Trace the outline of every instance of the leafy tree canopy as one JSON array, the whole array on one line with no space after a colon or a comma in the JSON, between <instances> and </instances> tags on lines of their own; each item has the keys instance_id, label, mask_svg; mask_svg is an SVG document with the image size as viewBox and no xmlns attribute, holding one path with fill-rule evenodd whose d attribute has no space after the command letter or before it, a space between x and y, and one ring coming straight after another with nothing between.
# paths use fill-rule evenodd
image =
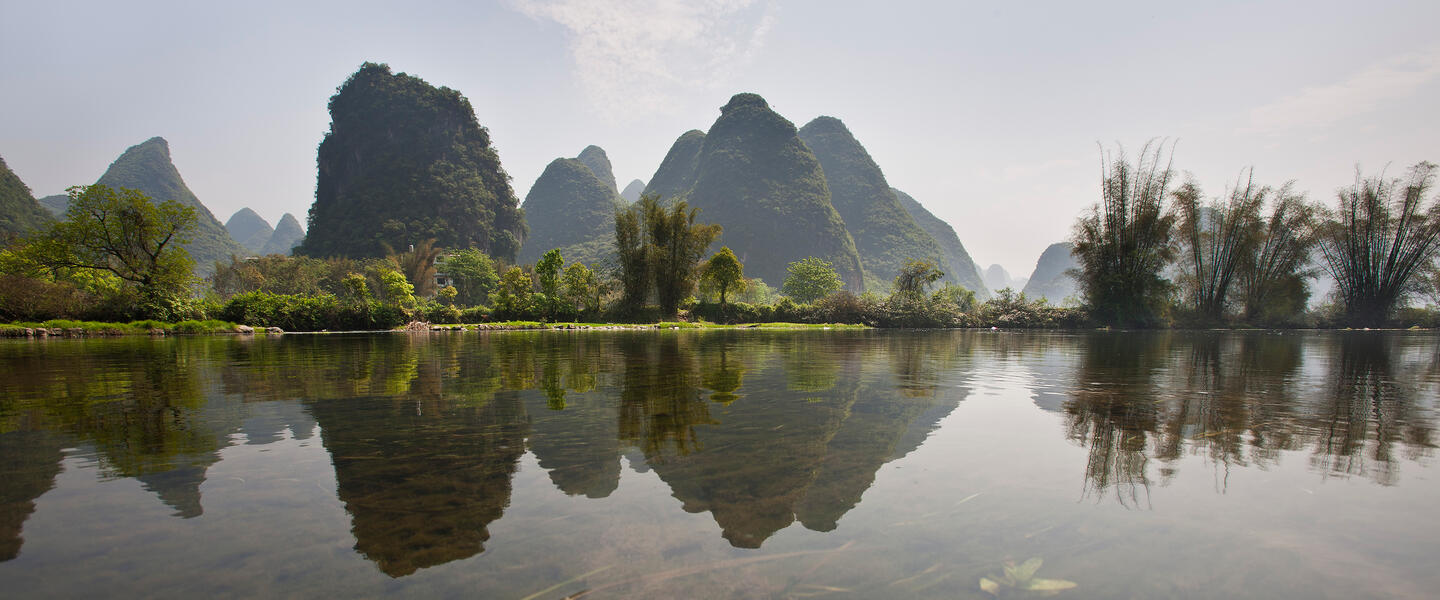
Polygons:
<instances>
[{"instance_id":1,"label":"leafy tree canopy","mask_svg":"<svg viewBox=\"0 0 1440 600\"><path fill-rule=\"evenodd\" d=\"M801 303L810 303L835 293L843 287L843 283L831 264L827 261L814 257L809 257L798 261L790 263L787 268L788 275L784 281L782 292Z\"/></svg>"}]
</instances>

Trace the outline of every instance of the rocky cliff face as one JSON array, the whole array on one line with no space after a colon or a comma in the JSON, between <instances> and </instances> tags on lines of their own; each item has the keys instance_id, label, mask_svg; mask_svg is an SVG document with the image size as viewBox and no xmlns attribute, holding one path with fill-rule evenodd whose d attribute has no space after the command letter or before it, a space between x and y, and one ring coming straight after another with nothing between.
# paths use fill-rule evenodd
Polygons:
<instances>
[{"instance_id":1,"label":"rocky cliff face","mask_svg":"<svg viewBox=\"0 0 1440 600\"><path fill-rule=\"evenodd\" d=\"M377 256L432 237L438 246L448 248L474 247L502 260L513 260L525 238L524 218L486 130L477 121L469 101L456 90L434 87L415 76L392 73L387 65L366 63L330 98L331 128L319 147L316 200L310 210L308 235L296 252L313 256Z\"/></svg>"},{"instance_id":2,"label":"rocky cliff face","mask_svg":"<svg viewBox=\"0 0 1440 600\"><path fill-rule=\"evenodd\" d=\"M195 262L197 272L204 275L212 271L216 261L228 262L231 256L243 256L249 254L248 250L233 239L225 228L187 186L172 161L167 141L158 136L128 149L114 161L96 183L115 188L126 188L139 190L156 202L172 200L195 209L197 216L197 226L191 234L191 241L185 247Z\"/></svg>"}]
</instances>

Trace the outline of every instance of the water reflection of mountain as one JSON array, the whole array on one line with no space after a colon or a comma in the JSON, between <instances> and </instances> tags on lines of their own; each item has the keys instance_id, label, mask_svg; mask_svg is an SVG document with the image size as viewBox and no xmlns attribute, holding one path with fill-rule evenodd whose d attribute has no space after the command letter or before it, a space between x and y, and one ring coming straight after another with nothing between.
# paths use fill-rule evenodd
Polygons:
<instances>
[{"instance_id":1,"label":"water reflection of mountain","mask_svg":"<svg viewBox=\"0 0 1440 600\"><path fill-rule=\"evenodd\" d=\"M53 487L55 476L61 471L63 440L51 432L19 430L0 433L0 562L17 558L23 543L22 532L23 523L36 509L35 500Z\"/></svg>"}]
</instances>

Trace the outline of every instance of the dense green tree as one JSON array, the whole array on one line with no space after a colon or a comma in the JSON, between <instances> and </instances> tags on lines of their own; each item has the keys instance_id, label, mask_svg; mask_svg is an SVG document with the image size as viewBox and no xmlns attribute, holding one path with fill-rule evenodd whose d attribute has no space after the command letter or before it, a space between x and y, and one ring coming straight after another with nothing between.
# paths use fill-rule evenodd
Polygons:
<instances>
[{"instance_id":1,"label":"dense green tree","mask_svg":"<svg viewBox=\"0 0 1440 600\"><path fill-rule=\"evenodd\" d=\"M454 286L444 286L437 291L436 296L437 300L446 306L454 307L456 297L458 296L458 292Z\"/></svg>"},{"instance_id":2,"label":"dense green tree","mask_svg":"<svg viewBox=\"0 0 1440 600\"><path fill-rule=\"evenodd\" d=\"M316 200L310 210L308 235L296 252L313 256L382 256L386 245L399 249L423 239L435 238L438 246L452 248L474 247L501 260L514 260L525 236L524 217L486 129L478 124L471 103L456 90L434 87L417 77L393 72L384 64L364 63L330 99L331 128L319 146Z\"/></svg>"},{"instance_id":3,"label":"dense green tree","mask_svg":"<svg viewBox=\"0 0 1440 600\"><path fill-rule=\"evenodd\" d=\"M665 205L642 197L639 205L645 215L649 249L647 253L658 303L663 314L675 314L681 301L693 293L696 285L699 263L705 251L721 232L721 228L716 225L695 222L700 210L689 206L684 200L670 202Z\"/></svg>"},{"instance_id":4,"label":"dense green tree","mask_svg":"<svg viewBox=\"0 0 1440 600\"><path fill-rule=\"evenodd\" d=\"M392 306L403 308L412 308L415 304L414 286L403 273L395 270L382 268L378 272L378 277L380 281L383 301Z\"/></svg>"},{"instance_id":5,"label":"dense green tree","mask_svg":"<svg viewBox=\"0 0 1440 600\"><path fill-rule=\"evenodd\" d=\"M561 270L564 264L564 259L559 249L552 249L543 255L541 259L536 263L534 270L535 278L541 292L553 297L559 295L561 282Z\"/></svg>"},{"instance_id":6,"label":"dense green tree","mask_svg":"<svg viewBox=\"0 0 1440 600\"><path fill-rule=\"evenodd\" d=\"M941 279L944 275L933 262L926 260L920 260L910 259L904 264L895 278L893 284L894 294L901 297L914 300L923 299L928 286Z\"/></svg>"},{"instance_id":7,"label":"dense green tree","mask_svg":"<svg viewBox=\"0 0 1440 600\"><path fill-rule=\"evenodd\" d=\"M528 312L531 308L533 292L533 279L519 267L515 265L505 272L501 277L497 288L492 297L494 304L494 309L499 313L512 316Z\"/></svg>"},{"instance_id":8,"label":"dense green tree","mask_svg":"<svg viewBox=\"0 0 1440 600\"><path fill-rule=\"evenodd\" d=\"M651 276L647 256L647 246L643 228L644 212L640 205L645 202L655 202L657 197L647 194L634 205L618 209L615 216L615 235L618 267L622 293L621 304L628 307L641 307L647 300L651 290L650 284Z\"/></svg>"},{"instance_id":9,"label":"dense green tree","mask_svg":"<svg viewBox=\"0 0 1440 600\"><path fill-rule=\"evenodd\" d=\"M707 261L702 270L702 281L706 282L719 293L720 301L723 306L727 303L727 292L731 290L739 291L744 286L743 265L728 247L723 247Z\"/></svg>"},{"instance_id":10,"label":"dense green tree","mask_svg":"<svg viewBox=\"0 0 1440 600\"><path fill-rule=\"evenodd\" d=\"M1231 188L1227 200L1203 201L1201 188L1193 181L1185 182L1173 195L1178 216L1179 237L1182 248L1180 282L1189 307L1202 320L1217 322L1224 316L1229 292L1238 279L1246 263L1252 260L1262 225L1260 213L1273 189L1255 185L1252 168L1248 177Z\"/></svg>"},{"instance_id":11,"label":"dense green tree","mask_svg":"<svg viewBox=\"0 0 1440 600\"><path fill-rule=\"evenodd\" d=\"M499 276L492 259L474 248L467 248L444 257L443 266L436 266L451 278L458 293L457 300L461 305L474 306L486 302L490 293L499 281Z\"/></svg>"},{"instance_id":12,"label":"dense green tree","mask_svg":"<svg viewBox=\"0 0 1440 600\"><path fill-rule=\"evenodd\" d=\"M788 275L785 279L782 289L783 293L801 303L810 303L830 295L840 290L844 284L830 262L814 257L809 257L804 259L790 263L787 268Z\"/></svg>"},{"instance_id":13,"label":"dense green tree","mask_svg":"<svg viewBox=\"0 0 1440 600\"><path fill-rule=\"evenodd\" d=\"M564 299L576 310L581 310L594 312L599 310L603 289L599 277L583 263L576 262L570 264L566 267L562 277Z\"/></svg>"},{"instance_id":14,"label":"dense green tree","mask_svg":"<svg viewBox=\"0 0 1440 600\"><path fill-rule=\"evenodd\" d=\"M194 209L172 200L156 204L139 191L98 185L70 187L70 201L65 220L53 223L30 239L21 252L27 259L49 271L75 269L107 273L123 281L137 293L139 310L147 318L173 319L189 294L193 262L182 246L195 226L196 216Z\"/></svg>"},{"instance_id":15,"label":"dense green tree","mask_svg":"<svg viewBox=\"0 0 1440 600\"><path fill-rule=\"evenodd\" d=\"M1325 268L1335 279L1346 320L1356 326L1377 326L1384 323L1404 296L1418 280L1414 277L1431 264L1440 248L1440 198L1426 198L1434 181L1436 164L1422 162L1411 168L1406 180L1386 179L1382 176L1364 177L1359 173L1353 186L1339 191L1337 208L1321 229L1319 244Z\"/></svg>"},{"instance_id":16,"label":"dense green tree","mask_svg":"<svg viewBox=\"0 0 1440 600\"><path fill-rule=\"evenodd\" d=\"M1174 254L1170 239L1175 217L1165 210L1165 200L1168 195L1173 173L1168 161L1163 163L1164 143L1149 142L1142 149L1136 162L1129 162L1121 148L1112 156L1106 153L1102 157L1101 201L1076 223L1073 254L1080 264L1079 283L1093 316L1103 324L1151 326L1159 323L1168 300L1170 285L1160 274Z\"/></svg>"}]
</instances>

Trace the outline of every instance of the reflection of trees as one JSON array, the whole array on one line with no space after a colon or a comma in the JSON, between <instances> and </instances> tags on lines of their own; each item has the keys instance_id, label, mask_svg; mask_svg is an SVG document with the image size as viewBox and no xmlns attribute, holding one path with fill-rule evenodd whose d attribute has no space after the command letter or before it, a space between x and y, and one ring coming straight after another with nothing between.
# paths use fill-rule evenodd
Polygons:
<instances>
[{"instance_id":1,"label":"reflection of trees","mask_svg":"<svg viewBox=\"0 0 1440 600\"><path fill-rule=\"evenodd\" d=\"M545 402L541 403L537 394L528 394L526 406L530 426L529 447L556 487L567 494L599 498L606 497L618 487L620 475L618 413L612 398L593 392L597 384L597 373L608 368L602 363L611 350L603 338L585 335L572 337L551 335L536 339L532 347L541 365ZM557 407L553 399L557 395L567 399Z\"/></svg>"},{"instance_id":2,"label":"reflection of trees","mask_svg":"<svg viewBox=\"0 0 1440 600\"><path fill-rule=\"evenodd\" d=\"M1326 473L1365 476L1385 485L1395 483L1398 447L1405 458L1418 459L1434 448L1431 418L1416 403L1416 383L1401 379L1393 357L1407 337L1393 333L1359 332L1319 336L1298 336L1257 333L1240 334L1200 333L1159 336L1134 334L1096 336L1087 339L1072 398L1063 404L1070 437L1088 448L1087 493L1114 490L1121 502L1132 503L1149 484L1148 459L1157 458L1168 481L1185 455L1201 454L1227 474L1232 466L1277 464L1284 451L1310 448L1312 467ZM1307 350L1315 352L1309 364L1330 364L1326 385L1307 389L1303 377ZM1419 353L1432 352L1429 339Z\"/></svg>"},{"instance_id":3,"label":"reflection of trees","mask_svg":"<svg viewBox=\"0 0 1440 600\"><path fill-rule=\"evenodd\" d=\"M1349 332L1341 336L1338 343L1338 356L1331 373L1331 391L1314 412L1312 427L1316 438L1312 461L1316 468L1331 473L1367 476L1379 483L1390 485L1396 483L1395 452L1397 444L1410 449L1412 459L1435 447L1430 419L1419 412L1412 388L1399 380L1400 374L1393 362L1396 343L1396 336L1375 332Z\"/></svg>"},{"instance_id":4,"label":"reflection of trees","mask_svg":"<svg viewBox=\"0 0 1440 600\"><path fill-rule=\"evenodd\" d=\"M1159 415L1156 407L1153 371L1158 363L1163 363L1168 345L1168 335L1097 334L1088 338L1076 376L1076 388L1072 398L1063 405L1067 418L1067 435L1090 450L1085 473L1087 493L1104 494L1113 490L1117 499L1127 505L1140 502L1142 493L1147 501L1149 483L1147 446L1150 434L1156 431Z\"/></svg>"}]
</instances>

